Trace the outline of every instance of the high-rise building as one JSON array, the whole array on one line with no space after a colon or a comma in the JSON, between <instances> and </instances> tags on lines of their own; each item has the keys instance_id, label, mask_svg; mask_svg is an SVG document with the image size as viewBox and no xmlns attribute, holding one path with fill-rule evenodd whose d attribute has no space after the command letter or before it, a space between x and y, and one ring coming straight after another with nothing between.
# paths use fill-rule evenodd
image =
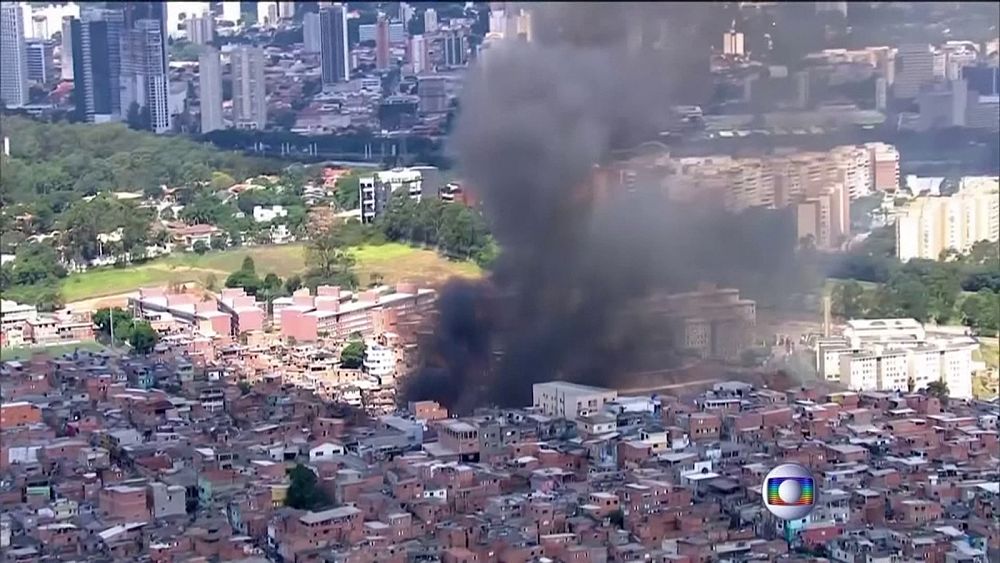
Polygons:
<instances>
[{"instance_id":1,"label":"high-rise building","mask_svg":"<svg viewBox=\"0 0 1000 563\"><path fill-rule=\"evenodd\" d=\"M211 43L214 39L215 31L215 25L214 18L210 13L205 13L200 16L191 16L185 21L185 25L188 41L195 44L202 45Z\"/></svg>"},{"instance_id":2,"label":"high-rise building","mask_svg":"<svg viewBox=\"0 0 1000 563\"><path fill-rule=\"evenodd\" d=\"M731 29L723 34L723 54L733 56L742 56L745 54L744 49L744 34Z\"/></svg>"},{"instance_id":3,"label":"high-rise building","mask_svg":"<svg viewBox=\"0 0 1000 563\"><path fill-rule=\"evenodd\" d=\"M54 43L47 40L34 39L26 41L27 78L31 81L43 83L48 81L54 74L53 62L54 56Z\"/></svg>"},{"instance_id":4,"label":"high-rise building","mask_svg":"<svg viewBox=\"0 0 1000 563\"><path fill-rule=\"evenodd\" d=\"M463 28L447 30L444 35L444 61L447 67L458 67L463 66L468 63L468 47L466 34Z\"/></svg>"},{"instance_id":5,"label":"high-rise building","mask_svg":"<svg viewBox=\"0 0 1000 563\"><path fill-rule=\"evenodd\" d=\"M167 53L169 25L166 2L158 0L147 2L126 2L114 5L115 9L122 9L124 13L124 29L129 30L135 28L135 22L142 20L154 20L158 22L161 30L161 56L164 68L168 68L168 58Z\"/></svg>"},{"instance_id":6,"label":"high-rise building","mask_svg":"<svg viewBox=\"0 0 1000 563\"><path fill-rule=\"evenodd\" d=\"M127 115L132 109L132 103L136 105L143 115L148 115L148 128L155 133L164 133L171 130L171 114L168 106L169 96L168 70L163 63L162 32L159 21L154 19L141 19L133 22L133 27L125 32L123 39L122 68L122 110Z\"/></svg>"},{"instance_id":7,"label":"high-rise building","mask_svg":"<svg viewBox=\"0 0 1000 563\"><path fill-rule=\"evenodd\" d=\"M62 22L62 30L60 56L61 58L61 67L60 71L62 80L73 80L73 54L72 31L72 22L74 18L71 16L64 16Z\"/></svg>"},{"instance_id":8,"label":"high-rise building","mask_svg":"<svg viewBox=\"0 0 1000 563\"><path fill-rule=\"evenodd\" d=\"M14 2L0 3L0 100L8 107L21 107L29 103L27 57L23 13L21 5Z\"/></svg>"},{"instance_id":9,"label":"high-rise building","mask_svg":"<svg viewBox=\"0 0 1000 563\"><path fill-rule=\"evenodd\" d=\"M321 26L319 14L310 12L303 15L303 51L307 53L320 53L322 49L321 36Z\"/></svg>"},{"instance_id":10,"label":"high-rise building","mask_svg":"<svg viewBox=\"0 0 1000 563\"><path fill-rule=\"evenodd\" d=\"M236 128L251 129L264 129L266 125L267 111L265 73L265 55L263 49L258 47L240 46L231 51L231 63L233 102L233 121Z\"/></svg>"},{"instance_id":11,"label":"high-rise building","mask_svg":"<svg viewBox=\"0 0 1000 563\"><path fill-rule=\"evenodd\" d=\"M375 34L375 49L376 69L380 70L387 69L390 63L390 46L389 23L387 18L384 14L380 14L376 23Z\"/></svg>"},{"instance_id":12,"label":"high-rise building","mask_svg":"<svg viewBox=\"0 0 1000 563\"><path fill-rule=\"evenodd\" d=\"M419 78L418 85L419 109L421 113L439 113L447 111L448 107L448 100L446 86L446 79L442 76L425 76Z\"/></svg>"},{"instance_id":13,"label":"high-rise building","mask_svg":"<svg viewBox=\"0 0 1000 563\"><path fill-rule=\"evenodd\" d=\"M205 47L199 55L199 80L201 119L201 134L224 128L224 123L222 113L222 75L219 51L212 47Z\"/></svg>"},{"instance_id":14,"label":"high-rise building","mask_svg":"<svg viewBox=\"0 0 1000 563\"><path fill-rule=\"evenodd\" d=\"M995 242L1000 240L1000 184L995 177L967 177L962 179L962 184L958 192L950 196L918 197L903 209L896 222L897 257L904 262L914 258L937 260L944 250L953 249L959 252L967 252L976 242L985 241Z\"/></svg>"},{"instance_id":15,"label":"high-rise building","mask_svg":"<svg viewBox=\"0 0 1000 563\"><path fill-rule=\"evenodd\" d=\"M429 62L429 57L427 41L425 40L423 35L414 35L410 40L409 51L409 55L412 68L414 74L419 74L427 72L431 69Z\"/></svg>"},{"instance_id":16,"label":"high-rise building","mask_svg":"<svg viewBox=\"0 0 1000 563\"><path fill-rule=\"evenodd\" d=\"M432 34L436 32L438 28L438 22L436 10L432 8L427 8L424 12L424 34Z\"/></svg>"},{"instance_id":17,"label":"high-rise building","mask_svg":"<svg viewBox=\"0 0 1000 563\"><path fill-rule=\"evenodd\" d=\"M396 45L405 44L407 39L407 31L402 22L396 22L390 21L388 25L389 35L389 45ZM378 23L371 24L360 24L358 27L358 41L363 42L368 41L375 42Z\"/></svg>"},{"instance_id":18,"label":"high-rise building","mask_svg":"<svg viewBox=\"0 0 1000 563\"><path fill-rule=\"evenodd\" d=\"M244 26L250 26L258 23L259 10L258 3L259 2L242 0L238 2L240 8L239 17L240 21L242 21Z\"/></svg>"},{"instance_id":19,"label":"high-rise building","mask_svg":"<svg viewBox=\"0 0 1000 563\"><path fill-rule=\"evenodd\" d=\"M322 8L319 14L321 70L323 84L327 85L348 80L350 72L346 8L340 4Z\"/></svg>"},{"instance_id":20,"label":"high-rise building","mask_svg":"<svg viewBox=\"0 0 1000 563\"><path fill-rule=\"evenodd\" d=\"M80 18L72 21L74 80L74 88L77 111L80 118L92 122L103 122L120 120L122 116L121 91L122 42L124 23L124 16L122 10L87 7L81 10Z\"/></svg>"},{"instance_id":21,"label":"high-rise building","mask_svg":"<svg viewBox=\"0 0 1000 563\"><path fill-rule=\"evenodd\" d=\"M286 20L290 20L294 18L295 14L296 2L292 1L280 1L277 3L278 9L278 15L280 19Z\"/></svg>"},{"instance_id":22,"label":"high-rise building","mask_svg":"<svg viewBox=\"0 0 1000 563\"><path fill-rule=\"evenodd\" d=\"M926 44L908 44L899 46L896 57L897 70L893 84L893 96L897 99L914 99L920 91L921 86L933 81L935 73L935 55L930 45Z\"/></svg>"}]
</instances>

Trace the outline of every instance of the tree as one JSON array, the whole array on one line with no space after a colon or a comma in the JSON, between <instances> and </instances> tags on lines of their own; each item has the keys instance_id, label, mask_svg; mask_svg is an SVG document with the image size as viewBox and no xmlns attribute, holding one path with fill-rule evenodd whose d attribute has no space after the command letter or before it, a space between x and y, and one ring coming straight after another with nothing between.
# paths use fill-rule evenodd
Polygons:
<instances>
[{"instance_id":1,"label":"tree","mask_svg":"<svg viewBox=\"0 0 1000 563\"><path fill-rule=\"evenodd\" d=\"M300 463L289 471L290 482L285 501L286 506L302 510L314 510L328 506L330 501L326 492L318 486L318 480L316 474L311 470Z\"/></svg>"},{"instance_id":2,"label":"tree","mask_svg":"<svg viewBox=\"0 0 1000 563\"><path fill-rule=\"evenodd\" d=\"M933 381L928 384L926 388L926 392L929 396L938 398L943 406L947 405L949 397L949 390L946 382L942 381Z\"/></svg>"},{"instance_id":3,"label":"tree","mask_svg":"<svg viewBox=\"0 0 1000 563\"><path fill-rule=\"evenodd\" d=\"M227 248L227 242L225 237L220 235L212 237L211 242L211 248L214 250L223 250Z\"/></svg>"},{"instance_id":4,"label":"tree","mask_svg":"<svg viewBox=\"0 0 1000 563\"><path fill-rule=\"evenodd\" d=\"M855 319L861 317L863 311L862 302L862 298L864 294L864 289L861 284L854 280L848 280L850 281L837 283L833 289L831 299L831 308L836 315L849 319Z\"/></svg>"},{"instance_id":5,"label":"tree","mask_svg":"<svg viewBox=\"0 0 1000 563\"><path fill-rule=\"evenodd\" d=\"M291 294L297 290L302 287L302 281L299 275L296 274L291 276L285 280L285 285L284 285L286 293Z\"/></svg>"},{"instance_id":6,"label":"tree","mask_svg":"<svg viewBox=\"0 0 1000 563\"><path fill-rule=\"evenodd\" d=\"M609 514L609 520L611 524L620 529L624 527L624 513L621 509L617 509Z\"/></svg>"},{"instance_id":7,"label":"tree","mask_svg":"<svg viewBox=\"0 0 1000 563\"><path fill-rule=\"evenodd\" d=\"M361 367L364 358L365 346L363 342L359 341L351 341L345 346L341 352L341 366L348 369L357 369Z\"/></svg>"},{"instance_id":8,"label":"tree","mask_svg":"<svg viewBox=\"0 0 1000 563\"><path fill-rule=\"evenodd\" d=\"M356 209L360 207L360 176L355 173L351 173L337 178L336 185L336 190L334 194L334 199L338 208L343 211Z\"/></svg>"},{"instance_id":9,"label":"tree","mask_svg":"<svg viewBox=\"0 0 1000 563\"><path fill-rule=\"evenodd\" d=\"M145 355L152 351L158 340L158 334L147 321L138 321L133 324L132 330L128 340L133 349L138 353Z\"/></svg>"},{"instance_id":10,"label":"tree","mask_svg":"<svg viewBox=\"0 0 1000 563\"><path fill-rule=\"evenodd\" d=\"M204 243L206 242L199 240L194 243L193 250L196 254L201 255L205 254L209 250L209 246Z\"/></svg>"},{"instance_id":11,"label":"tree","mask_svg":"<svg viewBox=\"0 0 1000 563\"><path fill-rule=\"evenodd\" d=\"M204 279L203 284L206 290L211 291L216 291L218 282L215 274L209 273Z\"/></svg>"},{"instance_id":12,"label":"tree","mask_svg":"<svg viewBox=\"0 0 1000 563\"><path fill-rule=\"evenodd\" d=\"M232 176L224 172L216 171L211 174L211 179L209 185L213 191L219 191L227 189L236 183Z\"/></svg>"},{"instance_id":13,"label":"tree","mask_svg":"<svg viewBox=\"0 0 1000 563\"><path fill-rule=\"evenodd\" d=\"M245 272L252 274L256 274L255 263L251 256L247 255L242 261L240 271Z\"/></svg>"}]
</instances>

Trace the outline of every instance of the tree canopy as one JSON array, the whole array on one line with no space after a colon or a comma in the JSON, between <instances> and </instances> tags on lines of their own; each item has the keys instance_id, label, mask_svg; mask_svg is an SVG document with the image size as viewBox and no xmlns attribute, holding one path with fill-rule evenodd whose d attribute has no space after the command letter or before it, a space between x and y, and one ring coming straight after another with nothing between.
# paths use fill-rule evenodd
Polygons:
<instances>
[{"instance_id":1,"label":"tree canopy","mask_svg":"<svg viewBox=\"0 0 1000 563\"><path fill-rule=\"evenodd\" d=\"M285 502L286 506L302 510L316 510L329 506L331 503L328 495L319 485L317 475L303 464L298 464L289 471L290 483Z\"/></svg>"}]
</instances>

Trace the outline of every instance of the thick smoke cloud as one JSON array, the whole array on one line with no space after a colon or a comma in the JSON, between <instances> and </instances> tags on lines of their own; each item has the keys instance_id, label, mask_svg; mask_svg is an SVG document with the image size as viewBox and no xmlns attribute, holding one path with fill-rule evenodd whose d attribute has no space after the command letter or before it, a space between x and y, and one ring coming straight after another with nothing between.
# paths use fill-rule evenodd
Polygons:
<instances>
[{"instance_id":1,"label":"thick smoke cloud","mask_svg":"<svg viewBox=\"0 0 1000 563\"><path fill-rule=\"evenodd\" d=\"M659 292L686 289L702 281L734 284L752 295L755 290L780 291L795 278L794 232L786 218L768 213L730 216L717 209L669 203L658 186L599 198L594 189L595 166L606 163L616 150L636 146L664 129L671 104L704 101L709 50L691 45L689 39L711 4L541 4L534 12L535 42L509 41L490 48L466 83L453 145L461 173L482 202L503 252L489 280L481 283L459 282L443 289L437 322L424 366L408 380L407 398L437 400L460 412L482 403L521 405L530 402L531 383L556 379L615 386L630 371L668 366L676 359L669 348L667 328L644 311L644 299Z\"/></svg>"}]
</instances>

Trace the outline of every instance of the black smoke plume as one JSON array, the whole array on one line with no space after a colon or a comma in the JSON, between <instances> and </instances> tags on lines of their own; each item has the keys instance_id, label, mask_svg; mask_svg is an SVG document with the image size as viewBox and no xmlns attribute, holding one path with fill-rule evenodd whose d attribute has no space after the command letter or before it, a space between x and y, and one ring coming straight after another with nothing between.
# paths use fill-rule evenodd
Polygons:
<instances>
[{"instance_id":1,"label":"black smoke plume","mask_svg":"<svg viewBox=\"0 0 1000 563\"><path fill-rule=\"evenodd\" d=\"M463 282L444 287L433 339L422 367L409 378L405 394L410 400L433 399L460 413L480 404L528 405L532 383L555 379L614 386L633 370L670 365L675 357L664 343L664 327L643 315L644 299L658 292L686 289L704 281L732 284L753 296L753 290L783 291L796 275L794 227L784 215L766 213L731 216L712 206L669 203L658 186L602 196L595 188L595 166L608 163L614 151L636 146L665 129L671 105L705 101L709 50L697 36L698 22L711 16L712 5L676 4L571 3L538 5L533 14L535 31L533 42L507 41L490 47L467 79L453 143L461 174L479 197L503 252L487 281Z\"/></svg>"}]
</instances>

